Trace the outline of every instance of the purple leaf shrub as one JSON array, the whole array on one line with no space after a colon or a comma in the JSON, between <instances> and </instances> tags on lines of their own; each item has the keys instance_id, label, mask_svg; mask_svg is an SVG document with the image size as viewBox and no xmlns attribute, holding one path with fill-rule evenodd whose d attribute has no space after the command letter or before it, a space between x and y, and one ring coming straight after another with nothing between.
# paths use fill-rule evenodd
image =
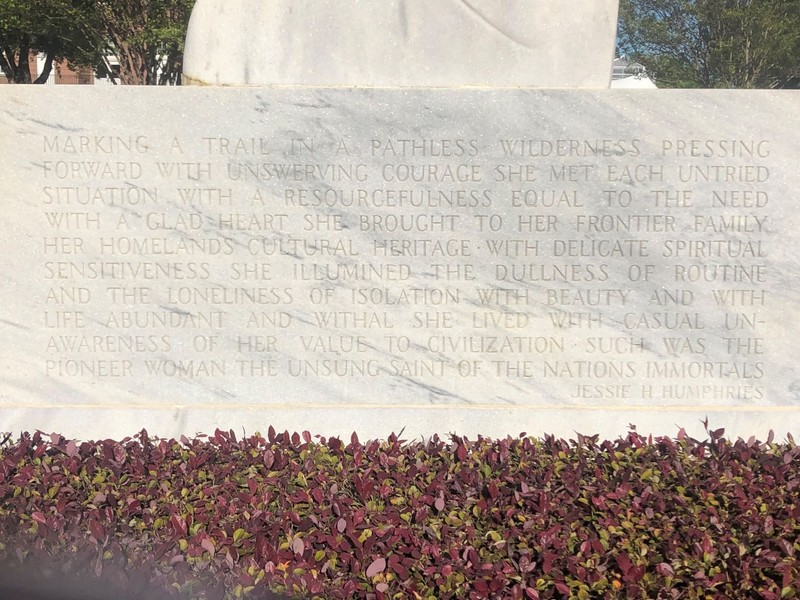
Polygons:
<instances>
[{"instance_id":1,"label":"purple leaf shrub","mask_svg":"<svg viewBox=\"0 0 800 600\"><path fill-rule=\"evenodd\" d=\"M197 600L286 597L336 599L482 599L613 598L700 599L762 598L766 600L800 597L800 448L792 441L726 440L722 430L708 431L709 440L691 440L682 429L676 438L646 438L634 432L611 442L580 434L575 440L519 438L469 440L458 436L410 443L397 438L361 443L354 433L349 442L269 429L266 437L257 434L238 440L232 431L176 440L152 439L144 431L133 438L78 443L56 435L24 434L0 447L0 587L32 579L31 571L102 587L113 598L127 598L115 588L148 598L169 597Z\"/></svg>"}]
</instances>

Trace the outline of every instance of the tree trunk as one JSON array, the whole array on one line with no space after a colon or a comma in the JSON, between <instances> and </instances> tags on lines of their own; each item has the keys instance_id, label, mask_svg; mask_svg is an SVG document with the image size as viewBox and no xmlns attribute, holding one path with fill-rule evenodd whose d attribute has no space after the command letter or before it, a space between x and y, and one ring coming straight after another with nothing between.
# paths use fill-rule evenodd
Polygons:
<instances>
[{"instance_id":1,"label":"tree trunk","mask_svg":"<svg viewBox=\"0 0 800 600\"><path fill-rule=\"evenodd\" d=\"M30 49L29 43L26 43L20 45L17 66L17 70L15 79L15 83L22 84L30 84L32 81L29 59Z\"/></svg>"},{"instance_id":2,"label":"tree trunk","mask_svg":"<svg viewBox=\"0 0 800 600\"><path fill-rule=\"evenodd\" d=\"M10 83L19 84L31 84L31 75L29 61L29 42L21 43L19 48L4 47L2 52L3 56L0 66Z\"/></svg>"},{"instance_id":3,"label":"tree trunk","mask_svg":"<svg viewBox=\"0 0 800 600\"><path fill-rule=\"evenodd\" d=\"M170 52L162 68L162 71L159 77L158 85L181 85L181 77L183 54L179 51Z\"/></svg>"},{"instance_id":4,"label":"tree trunk","mask_svg":"<svg viewBox=\"0 0 800 600\"><path fill-rule=\"evenodd\" d=\"M45 84L48 80L50 76L52 69L54 60L54 56L52 52L48 52L46 56L46 60L41 73L34 82L36 84Z\"/></svg>"},{"instance_id":5,"label":"tree trunk","mask_svg":"<svg viewBox=\"0 0 800 600\"><path fill-rule=\"evenodd\" d=\"M126 42L119 40L116 47L117 47L120 70L120 82L124 85L146 85L148 82L148 74L147 69L141 54L138 48L131 48Z\"/></svg>"},{"instance_id":6,"label":"tree trunk","mask_svg":"<svg viewBox=\"0 0 800 600\"><path fill-rule=\"evenodd\" d=\"M3 48L0 52L0 68L3 74L9 82L13 82L13 77L14 79L12 64L10 61L13 61L13 55L8 48Z\"/></svg>"}]
</instances>

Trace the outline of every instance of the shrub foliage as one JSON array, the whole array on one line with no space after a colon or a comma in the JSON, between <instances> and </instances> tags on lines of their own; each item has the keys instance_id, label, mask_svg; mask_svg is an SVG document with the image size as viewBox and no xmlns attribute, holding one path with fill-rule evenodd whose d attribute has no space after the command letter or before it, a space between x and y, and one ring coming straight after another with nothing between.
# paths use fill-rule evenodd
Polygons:
<instances>
[{"instance_id":1,"label":"shrub foliage","mask_svg":"<svg viewBox=\"0 0 800 600\"><path fill-rule=\"evenodd\" d=\"M634 431L612 442L580 435L570 441L548 437L468 440L459 436L408 443L393 435L386 441L360 442L270 431L266 437L256 434L239 441L232 431L180 440L153 439L144 431L133 438L78 443L57 435L25 434L0 446L0 556L8 573L19 567L106 581L132 589L149 584L168 594L196 598L267 598L272 590L306 598L469 598L543 599L548 598L749 598L780 599L800 596L800 469L800 448L792 441L727 440L722 430L709 431L706 441L691 439L681 430L675 438L645 438Z\"/></svg>"}]
</instances>

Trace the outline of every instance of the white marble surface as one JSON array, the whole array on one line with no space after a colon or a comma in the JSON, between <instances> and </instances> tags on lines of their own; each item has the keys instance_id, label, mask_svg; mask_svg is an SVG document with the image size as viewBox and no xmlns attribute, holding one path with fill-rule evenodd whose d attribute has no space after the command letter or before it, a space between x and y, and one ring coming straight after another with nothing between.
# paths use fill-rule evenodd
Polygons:
<instances>
[{"instance_id":1,"label":"white marble surface","mask_svg":"<svg viewBox=\"0 0 800 600\"><path fill-rule=\"evenodd\" d=\"M654 433L674 434L681 425L698 435L702 418L737 435L795 432L800 424L798 221L800 95L795 92L671 91L482 91L281 89L67 89L11 86L0 89L0 173L4 233L0 242L0 432L39 429L77 437L122 437L145 427L160 436L223 429L305 429L324 435L384 436L404 428L408 437L455 431L469 435L623 433L629 422ZM293 367L324 364L375 367L375 376L292 375ZM332 312L360 315L360 323L326 324L319 318ZM640 221L634 230L601 231L588 225L619 222ZM177 360L194 373L151 375L147 363L172 370ZM379 231L404 218L421 218L410 232ZM453 250L449 257L408 249L438 242ZM759 282L720 281L723 265L738 277L744 269ZM259 302L226 296L234 289L262 290ZM426 175L423 183L398 182L411 167ZM656 324L659 312L680 320L675 330ZM555 322L568 314L585 326L560 329ZM259 361L261 374L241 373L242 360ZM206 315L207 325L189 326L187 313ZM418 301L393 303L410 290L422 290ZM737 306L717 304L714 290L728 294ZM437 207L415 208L408 199L422 197ZM527 155L504 156L515 140ZM718 273L713 283L692 280L696 274ZM600 256L614 247L638 256ZM697 254L710 241L721 255ZM125 320L135 313L151 321L131 325ZM331 206L313 206L316 196L333 199ZM487 241L512 255L494 257ZM75 376L75 368L95 369L96 375ZM345 281L326 280L326 273L341 273ZM273 322L250 321L264 311ZM669 363L687 375L661 371ZM434 293L458 299L440 304ZM522 282L504 275L516 268ZM379 249L394 243L390 257ZM440 191L455 204L441 204ZM690 279L677 280L678 266Z\"/></svg>"},{"instance_id":2,"label":"white marble surface","mask_svg":"<svg viewBox=\"0 0 800 600\"><path fill-rule=\"evenodd\" d=\"M199 0L194 8L186 44L184 71L187 82L214 85L404 86L448 86L608 88L615 41L618 0L352 0Z\"/></svg>"}]
</instances>

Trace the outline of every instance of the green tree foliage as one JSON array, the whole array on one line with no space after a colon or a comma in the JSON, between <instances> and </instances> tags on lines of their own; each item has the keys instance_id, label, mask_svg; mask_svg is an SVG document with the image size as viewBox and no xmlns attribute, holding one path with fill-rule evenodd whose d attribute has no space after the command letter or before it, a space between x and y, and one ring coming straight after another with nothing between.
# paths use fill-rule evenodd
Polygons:
<instances>
[{"instance_id":1,"label":"green tree foliage","mask_svg":"<svg viewBox=\"0 0 800 600\"><path fill-rule=\"evenodd\" d=\"M173 84L180 83L184 44L188 22L195 0L95 0L94 5L99 22L101 34L107 42L112 53L116 55L120 63L119 79L124 84L138 85Z\"/></svg>"},{"instance_id":2,"label":"green tree foliage","mask_svg":"<svg viewBox=\"0 0 800 600\"><path fill-rule=\"evenodd\" d=\"M140 85L175 84L180 82L184 43L188 22L195 0L0 0L0 66L4 75L13 83L43 83L48 79L54 61L65 59L73 65L93 65L118 78L124 84ZM40 76L33 82L27 60L29 52L44 53L46 57L45 68ZM119 59L119 72L114 73L109 63L110 55Z\"/></svg>"},{"instance_id":3,"label":"green tree foliage","mask_svg":"<svg viewBox=\"0 0 800 600\"><path fill-rule=\"evenodd\" d=\"M797 87L800 83L800 0L620 0L618 51L630 58L644 62L656 77L660 87L747 88L782 87Z\"/></svg>"},{"instance_id":4,"label":"green tree foliage","mask_svg":"<svg viewBox=\"0 0 800 600\"><path fill-rule=\"evenodd\" d=\"M9 81L16 83L43 83L48 79L54 62L63 58L74 65L90 65L98 60L101 43L94 30L94 19L92 3L88 0L0 0L0 68ZM29 52L45 54L45 66L40 76L33 80L28 61Z\"/></svg>"}]
</instances>

